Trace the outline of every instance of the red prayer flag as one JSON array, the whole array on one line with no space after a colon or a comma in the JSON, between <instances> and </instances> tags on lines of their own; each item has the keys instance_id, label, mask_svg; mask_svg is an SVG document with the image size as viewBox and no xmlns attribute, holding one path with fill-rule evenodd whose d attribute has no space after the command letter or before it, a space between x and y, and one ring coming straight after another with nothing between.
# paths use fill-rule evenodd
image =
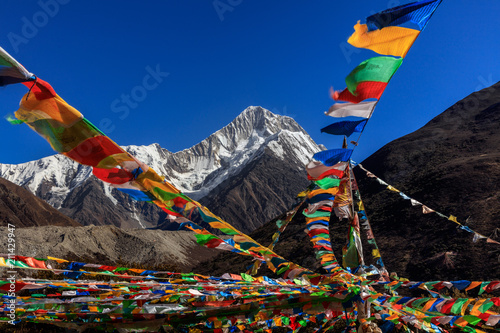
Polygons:
<instances>
[{"instance_id":1,"label":"red prayer flag","mask_svg":"<svg viewBox=\"0 0 500 333\"><path fill-rule=\"evenodd\" d=\"M340 92L336 91L332 93L332 98L337 101L344 101L354 103L359 103L366 99L373 98L379 100L387 85L387 82L364 81L359 83L356 89L355 94L352 94L347 88Z\"/></svg>"},{"instance_id":2,"label":"red prayer flag","mask_svg":"<svg viewBox=\"0 0 500 333\"><path fill-rule=\"evenodd\" d=\"M55 91L51 86L50 84L45 81L38 78L37 77L35 82L32 81L28 82L23 82L24 85L30 89L31 89L31 92L35 94L36 99L41 100L55 97L57 95Z\"/></svg>"},{"instance_id":3,"label":"red prayer flag","mask_svg":"<svg viewBox=\"0 0 500 333\"><path fill-rule=\"evenodd\" d=\"M121 148L107 137L105 136L99 136L95 137L92 137L86 140L70 151L63 154L81 164L88 165L95 167L104 159L110 155L119 154L124 152Z\"/></svg>"},{"instance_id":4,"label":"red prayer flag","mask_svg":"<svg viewBox=\"0 0 500 333\"><path fill-rule=\"evenodd\" d=\"M117 184L117 185L126 183L130 181L134 178L132 173L124 169L117 168L107 169L97 168L93 168L92 173L99 179L108 183Z\"/></svg>"}]
</instances>

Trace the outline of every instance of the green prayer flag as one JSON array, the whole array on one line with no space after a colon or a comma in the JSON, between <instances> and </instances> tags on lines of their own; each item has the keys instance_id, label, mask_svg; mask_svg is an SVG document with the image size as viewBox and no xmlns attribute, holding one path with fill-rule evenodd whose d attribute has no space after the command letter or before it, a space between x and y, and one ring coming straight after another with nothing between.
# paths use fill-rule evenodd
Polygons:
<instances>
[{"instance_id":1,"label":"green prayer flag","mask_svg":"<svg viewBox=\"0 0 500 333\"><path fill-rule=\"evenodd\" d=\"M282 316L281 319L282 323L286 326L288 326L290 323L290 319L287 317Z\"/></svg>"},{"instance_id":2,"label":"green prayer flag","mask_svg":"<svg viewBox=\"0 0 500 333\"><path fill-rule=\"evenodd\" d=\"M178 197L180 197L187 201L193 201L181 193L174 193L165 191L157 187L156 186L153 190L161 199L164 203L170 200L172 200Z\"/></svg>"},{"instance_id":3,"label":"green prayer flag","mask_svg":"<svg viewBox=\"0 0 500 333\"><path fill-rule=\"evenodd\" d=\"M244 280L250 282L254 281L254 278L251 276L245 273L242 273L240 274L243 279Z\"/></svg>"},{"instance_id":4,"label":"green prayer flag","mask_svg":"<svg viewBox=\"0 0 500 333\"><path fill-rule=\"evenodd\" d=\"M486 281L482 282L480 287L479 290L478 295L482 295L480 294L484 293L486 286L487 286L492 282L490 281Z\"/></svg>"},{"instance_id":5,"label":"green prayer flag","mask_svg":"<svg viewBox=\"0 0 500 333\"><path fill-rule=\"evenodd\" d=\"M422 299L418 299L412 303L412 307L417 308L422 304L430 300L430 298L420 298Z\"/></svg>"},{"instance_id":6,"label":"green prayer flag","mask_svg":"<svg viewBox=\"0 0 500 333\"><path fill-rule=\"evenodd\" d=\"M340 184L340 179L330 178L327 177L320 180L314 181L321 189L329 189L333 187L338 187Z\"/></svg>"},{"instance_id":7,"label":"green prayer flag","mask_svg":"<svg viewBox=\"0 0 500 333\"><path fill-rule=\"evenodd\" d=\"M116 272L126 271L130 268L123 267L118 267L112 271Z\"/></svg>"},{"instance_id":8,"label":"green prayer flag","mask_svg":"<svg viewBox=\"0 0 500 333\"><path fill-rule=\"evenodd\" d=\"M358 84L362 82L366 82L371 81L388 83L396 71L402 63L403 59L384 56L382 57L373 57L363 62L354 69L346 78L347 89L354 95Z\"/></svg>"},{"instance_id":9,"label":"green prayer flag","mask_svg":"<svg viewBox=\"0 0 500 333\"><path fill-rule=\"evenodd\" d=\"M490 309L494 304L492 301L489 300L487 301L480 306L478 310L482 313L484 313Z\"/></svg>"},{"instance_id":10,"label":"green prayer flag","mask_svg":"<svg viewBox=\"0 0 500 333\"><path fill-rule=\"evenodd\" d=\"M462 306L469 300L466 298L460 298L458 299L457 299L451 309L451 313L456 314L462 313L461 312Z\"/></svg>"},{"instance_id":11,"label":"green prayer flag","mask_svg":"<svg viewBox=\"0 0 500 333\"><path fill-rule=\"evenodd\" d=\"M323 217L330 217L331 213L332 212L317 211L313 213L309 214L304 211L303 214L305 216L308 218Z\"/></svg>"},{"instance_id":12,"label":"green prayer flag","mask_svg":"<svg viewBox=\"0 0 500 333\"><path fill-rule=\"evenodd\" d=\"M469 324L473 325L477 325L481 320L482 319L473 315L465 315L464 317L463 315L463 319L469 323Z\"/></svg>"},{"instance_id":13,"label":"green prayer flag","mask_svg":"<svg viewBox=\"0 0 500 333\"><path fill-rule=\"evenodd\" d=\"M473 328L469 326L465 326L461 329L465 332L468 333L476 333L477 331Z\"/></svg>"},{"instance_id":14,"label":"green prayer flag","mask_svg":"<svg viewBox=\"0 0 500 333\"><path fill-rule=\"evenodd\" d=\"M196 240L196 241L198 244L203 246L204 245L209 241L212 239L218 238L215 236L210 234L204 235L206 234L195 234Z\"/></svg>"}]
</instances>

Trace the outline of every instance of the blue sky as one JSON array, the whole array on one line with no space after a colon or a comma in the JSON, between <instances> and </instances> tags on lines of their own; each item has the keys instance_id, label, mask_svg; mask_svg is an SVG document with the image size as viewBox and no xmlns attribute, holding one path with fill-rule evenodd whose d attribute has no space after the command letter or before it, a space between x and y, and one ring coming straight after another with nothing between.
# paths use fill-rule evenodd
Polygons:
<instances>
[{"instance_id":1,"label":"blue sky","mask_svg":"<svg viewBox=\"0 0 500 333\"><path fill-rule=\"evenodd\" d=\"M341 140L337 137L320 133L320 129L335 120L323 114L333 102L329 97L328 88L343 89L345 76L361 62L376 55L372 51L355 49L345 43L355 23L378 11L410 1L336 0L297 1L230 0L136 1L7 0L2 3L0 45L33 73L52 84L58 94L121 145L147 145L155 142L173 152L192 146L227 124L249 105L260 105L276 113L293 117L316 141L330 148L338 148ZM500 80L498 25L500 2L488 0L444 0L389 84L364 132L353 156L356 161L361 161L390 141L416 130L457 101L470 93ZM49 145L25 125L15 126L0 120L1 163L21 163L54 154ZM26 88L20 85L0 88L0 115L14 113Z\"/></svg>"}]
</instances>

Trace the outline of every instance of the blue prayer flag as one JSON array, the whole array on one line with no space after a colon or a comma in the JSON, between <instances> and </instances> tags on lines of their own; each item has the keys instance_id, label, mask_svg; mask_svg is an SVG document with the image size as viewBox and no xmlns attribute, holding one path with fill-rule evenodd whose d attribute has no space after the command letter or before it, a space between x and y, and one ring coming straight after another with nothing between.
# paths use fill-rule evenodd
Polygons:
<instances>
[{"instance_id":1,"label":"blue prayer flag","mask_svg":"<svg viewBox=\"0 0 500 333\"><path fill-rule=\"evenodd\" d=\"M321 131L329 134L338 135L344 135L348 137L355 132L362 132L367 122L367 118L362 120L354 121L342 121L334 123L326 127L321 129Z\"/></svg>"},{"instance_id":2,"label":"blue prayer flag","mask_svg":"<svg viewBox=\"0 0 500 333\"><path fill-rule=\"evenodd\" d=\"M352 154L353 150L351 149L329 149L331 150L322 151L317 153L312 157L316 160L322 162L326 166L332 166L340 162L345 162L349 160Z\"/></svg>"},{"instance_id":3,"label":"blue prayer flag","mask_svg":"<svg viewBox=\"0 0 500 333\"><path fill-rule=\"evenodd\" d=\"M367 18L366 23L369 31L380 29L390 26L397 26L408 22L412 22L418 25L421 31L442 0L427 0L425 1L415 2L399 6L382 11Z\"/></svg>"}]
</instances>

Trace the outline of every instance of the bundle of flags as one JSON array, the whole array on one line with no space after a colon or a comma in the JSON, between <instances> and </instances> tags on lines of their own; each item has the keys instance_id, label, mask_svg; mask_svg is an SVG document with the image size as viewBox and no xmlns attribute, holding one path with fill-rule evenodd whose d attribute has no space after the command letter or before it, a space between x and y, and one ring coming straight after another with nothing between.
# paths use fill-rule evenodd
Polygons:
<instances>
[{"instance_id":1,"label":"bundle of flags","mask_svg":"<svg viewBox=\"0 0 500 333\"><path fill-rule=\"evenodd\" d=\"M341 270L340 266L333 252L331 242L329 230L330 226L329 223L336 195L338 194L341 181L344 177L348 165L345 161L341 161L331 166L326 166L321 162L312 161L305 167L308 174L308 179L312 181L315 185L312 191L308 193L306 203L309 205L303 210L303 214L306 218L306 232L310 238L316 253L316 257L321 260L321 265L326 272L330 274L337 270Z\"/></svg>"},{"instance_id":2,"label":"bundle of flags","mask_svg":"<svg viewBox=\"0 0 500 333\"><path fill-rule=\"evenodd\" d=\"M402 63L404 58L416 39L427 24L430 18L441 2L441 0L428 0L408 4L388 9L368 17L365 24L357 23L354 27L355 32L348 38L348 43L355 47L368 49L382 55L365 60L352 71L345 79L347 87L341 91L331 91L331 96L335 101L340 102L333 105L326 114L332 117L340 118L349 117L358 117L362 119L336 122L322 129L321 132L337 135L344 135L348 137L356 132L361 133L366 125L389 82ZM403 27L410 24L413 28Z\"/></svg>"},{"instance_id":3,"label":"bundle of flags","mask_svg":"<svg viewBox=\"0 0 500 333\"><path fill-rule=\"evenodd\" d=\"M353 69L345 79L346 87L343 91L331 91L331 97L337 102L324 114L341 119L320 130L325 133L344 136L344 143L341 149L333 149L317 153L313 158L325 167L330 167L341 161L350 161L353 150L348 148L347 138L355 133L362 133L373 113L376 106L389 82L401 65L404 58L418 36L427 24L430 18L442 0L427 0L411 3L388 9L368 17L365 24L357 23L354 27L354 33L348 38L348 43L355 47L368 49L382 55L367 59ZM349 230L346 244L343 249L343 267L355 272L362 268L365 273L367 269L380 274L387 280L387 273L384 266L356 186L356 182L351 172L347 171L344 180L339 182L332 205L336 214L340 218L347 218L349 222ZM368 242L371 247L376 266L366 267L364 261L360 236L361 228L360 221L367 232ZM352 142L357 146L359 139ZM350 194L355 193L355 198ZM328 234L323 231L322 235Z\"/></svg>"},{"instance_id":4,"label":"bundle of flags","mask_svg":"<svg viewBox=\"0 0 500 333\"><path fill-rule=\"evenodd\" d=\"M316 285L304 278L288 279L274 279L264 276L251 277L246 274L225 274L219 277L196 274L148 270L71 261L53 257L39 258L15 256L11 258L1 255L0 267L45 271L65 275L65 280L54 280L23 278L4 280L0 279L0 292L4 293L0 298L0 321L48 323L74 329L92 328L96 329L127 328L138 332L143 331L159 330L162 326L179 330L199 329L220 332L227 330L236 331L266 331L278 327L285 327L294 330L304 327L321 331L332 327L341 318L351 321L356 319L351 309L355 302L373 303L374 314L366 320L382 320L385 326L403 326L410 325L432 332L439 332L442 325L448 325L471 332L485 332L481 329L494 329L500 320L500 315L492 310L500 305L500 297L468 298L453 298L440 295L443 290L454 289L471 293L477 290L477 294L492 293L500 289L500 281L439 281L425 282L402 280L387 281L361 280L353 284L336 284L328 283ZM430 293L430 297L409 297L385 294L374 290L375 285L392 292L403 287ZM13 297L6 292L24 293L15 298L15 316L12 311ZM97 276L111 277L111 281L96 281ZM58 264L64 266L57 269L51 267ZM94 280L85 280L80 277L89 277Z\"/></svg>"}]
</instances>

